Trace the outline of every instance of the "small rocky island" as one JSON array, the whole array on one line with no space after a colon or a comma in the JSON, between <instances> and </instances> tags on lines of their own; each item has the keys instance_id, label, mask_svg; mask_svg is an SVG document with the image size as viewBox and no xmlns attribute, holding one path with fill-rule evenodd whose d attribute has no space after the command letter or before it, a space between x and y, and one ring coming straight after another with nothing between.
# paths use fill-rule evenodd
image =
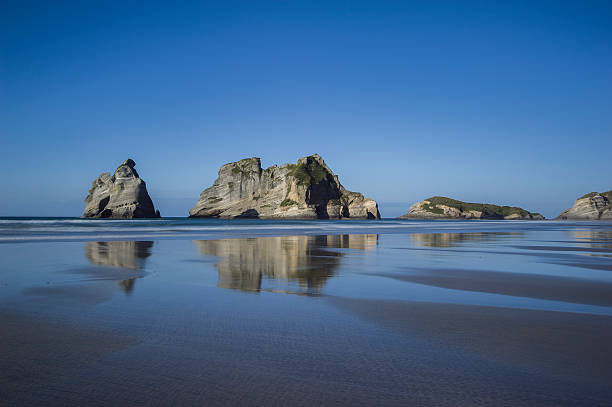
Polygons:
<instances>
[{"instance_id":1,"label":"small rocky island","mask_svg":"<svg viewBox=\"0 0 612 407\"><path fill-rule=\"evenodd\" d=\"M544 218L541 214L529 212L521 208L508 206L501 206L489 204L471 203L464 202L445 197L432 197L411 206L407 214L400 216L400 219L494 219L517 220L543 220Z\"/></svg>"},{"instance_id":2,"label":"small rocky island","mask_svg":"<svg viewBox=\"0 0 612 407\"><path fill-rule=\"evenodd\" d=\"M139 176L135 168L135 162L131 159L126 159L116 170L112 176L107 172L101 174L94 180L85 201L86 205L83 216L89 218L160 218L160 213L154 209L153 203L146 189L146 184Z\"/></svg>"},{"instance_id":3,"label":"small rocky island","mask_svg":"<svg viewBox=\"0 0 612 407\"><path fill-rule=\"evenodd\" d=\"M296 164L285 164L279 167L275 165L262 170L260 158L249 158L223 165L218 172L218 177L211 186L202 192L196 205L189 211L190 217L249 218L335 219L347 218L368 219L381 219L377 203L359 193L346 190L340 183L338 177L328 167L320 156L316 154L300 158Z\"/></svg>"},{"instance_id":4,"label":"small rocky island","mask_svg":"<svg viewBox=\"0 0 612 407\"><path fill-rule=\"evenodd\" d=\"M593 192L589 193L577 199L572 207L563 211L556 219L561 220L612 220L612 190L603 193Z\"/></svg>"}]
</instances>

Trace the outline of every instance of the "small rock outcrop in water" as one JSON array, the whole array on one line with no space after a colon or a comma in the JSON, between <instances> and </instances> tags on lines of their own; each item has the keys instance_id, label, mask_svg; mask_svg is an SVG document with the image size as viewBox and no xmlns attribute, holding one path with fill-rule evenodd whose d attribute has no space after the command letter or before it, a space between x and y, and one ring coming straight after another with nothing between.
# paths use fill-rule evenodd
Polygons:
<instances>
[{"instance_id":1,"label":"small rock outcrop in water","mask_svg":"<svg viewBox=\"0 0 612 407\"><path fill-rule=\"evenodd\" d=\"M542 220L545 218L541 214L529 212L521 208L488 204L468 203L444 197L432 197L411 206L408 213L399 217L403 219L498 219L515 220Z\"/></svg>"},{"instance_id":2,"label":"small rock outcrop in water","mask_svg":"<svg viewBox=\"0 0 612 407\"><path fill-rule=\"evenodd\" d=\"M139 176L135 168L135 162L128 158L118 167L112 176L108 173L102 173L93 183L88 195L85 200L86 206L82 217L103 218L160 218L160 213L154 209L153 203L146 189L146 184Z\"/></svg>"},{"instance_id":3,"label":"small rock outcrop in water","mask_svg":"<svg viewBox=\"0 0 612 407\"><path fill-rule=\"evenodd\" d=\"M250 158L224 165L219 169L218 177L212 186L202 192L197 203L189 212L190 217L255 218L272 218L333 219L347 218L380 219L377 203L359 193L348 191L340 183L337 177L327 166L321 157L316 155L300 158L296 164L288 164L262 169L260 158Z\"/></svg>"},{"instance_id":4,"label":"small rock outcrop in water","mask_svg":"<svg viewBox=\"0 0 612 407\"><path fill-rule=\"evenodd\" d=\"M591 220L612 220L612 190L610 191L600 193L594 192L589 193L577 199L572 207L562 212L556 219L567 220L578 219Z\"/></svg>"}]
</instances>

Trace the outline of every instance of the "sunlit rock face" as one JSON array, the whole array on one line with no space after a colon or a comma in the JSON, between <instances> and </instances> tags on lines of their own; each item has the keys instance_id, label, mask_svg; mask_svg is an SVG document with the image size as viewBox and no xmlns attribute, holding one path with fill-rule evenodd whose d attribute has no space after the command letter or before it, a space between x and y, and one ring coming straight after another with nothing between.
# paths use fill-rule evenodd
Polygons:
<instances>
[{"instance_id":1,"label":"sunlit rock face","mask_svg":"<svg viewBox=\"0 0 612 407\"><path fill-rule=\"evenodd\" d=\"M262 169L260 158L250 158L227 164L222 166L213 185L202 192L198 201L188 214L192 217L251 218L277 218L326 219L354 218L363 219L380 219L377 203L359 193L346 190L340 183L337 175L332 172L320 156L316 155L300 158L296 164L288 164Z\"/></svg>"},{"instance_id":2,"label":"sunlit rock face","mask_svg":"<svg viewBox=\"0 0 612 407\"><path fill-rule=\"evenodd\" d=\"M118 167L112 176L108 173L103 173L94 180L85 201L86 206L82 217L101 218L160 218L160 213L155 208L146 188L146 184L139 176L135 168L135 162L128 158Z\"/></svg>"},{"instance_id":3,"label":"sunlit rock face","mask_svg":"<svg viewBox=\"0 0 612 407\"><path fill-rule=\"evenodd\" d=\"M592 192L577 199L572 207L564 211L558 215L557 219L564 220L612 220L612 190L603 193Z\"/></svg>"},{"instance_id":4,"label":"sunlit rock face","mask_svg":"<svg viewBox=\"0 0 612 407\"><path fill-rule=\"evenodd\" d=\"M110 241L108 242L88 242L85 247L85 254L89 261L98 265L116 267L135 270L139 270L143 268L146 260L151 254L151 249L153 245L153 241Z\"/></svg>"},{"instance_id":5,"label":"sunlit rock face","mask_svg":"<svg viewBox=\"0 0 612 407\"><path fill-rule=\"evenodd\" d=\"M344 253L332 249L345 249L368 250L376 248L379 235L339 235L335 236L292 236L239 239L227 239L212 241L196 241L200 254L220 257L216 265L219 275L218 286L222 288L236 289L248 291L259 291L264 289L302 294L317 295L328 280L339 266ZM267 279L272 284L265 284Z\"/></svg>"}]
</instances>

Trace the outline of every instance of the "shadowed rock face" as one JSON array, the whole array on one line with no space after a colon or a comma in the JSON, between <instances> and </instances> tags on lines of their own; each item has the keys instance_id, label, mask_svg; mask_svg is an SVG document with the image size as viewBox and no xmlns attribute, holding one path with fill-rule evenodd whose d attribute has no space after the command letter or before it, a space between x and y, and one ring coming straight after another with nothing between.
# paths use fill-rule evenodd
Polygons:
<instances>
[{"instance_id":1,"label":"shadowed rock face","mask_svg":"<svg viewBox=\"0 0 612 407\"><path fill-rule=\"evenodd\" d=\"M86 204L83 217L102 218L160 218L160 213L156 211L146 188L146 184L139 176L135 168L135 162L128 158L118 167L112 176L108 173L102 173L93 183L88 195L85 200Z\"/></svg>"},{"instance_id":2,"label":"shadowed rock face","mask_svg":"<svg viewBox=\"0 0 612 407\"><path fill-rule=\"evenodd\" d=\"M216 265L219 274L218 287L248 291L261 291L264 279L296 283L299 288L286 290L290 292L313 295L318 294L329 277L333 276L340 263L344 253L325 249L342 248L369 250L376 248L379 235L331 235L329 236L291 236L238 239L227 239L211 241L195 241L200 253L220 257L219 261Z\"/></svg>"},{"instance_id":3,"label":"shadowed rock face","mask_svg":"<svg viewBox=\"0 0 612 407\"><path fill-rule=\"evenodd\" d=\"M197 203L189 212L190 217L211 217L234 218L244 217L257 218L279 218L330 219L349 218L380 219L377 203L359 193L348 191L340 183L337 176L327 166L321 157L315 154L301 159L295 164L288 164L261 169L260 158L251 158L224 165L219 171L217 179L211 187L203 191Z\"/></svg>"},{"instance_id":4,"label":"shadowed rock face","mask_svg":"<svg viewBox=\"0 0 612 407\"><path fill-rule=\"evenodd\" d=\"M611 191L599 193L595 192L592 192L577 199L572 207L562 212L556 219L565 220L578 220L582 219L587 220L612 220L612 189Z\"/></svg>"}]
</instances>

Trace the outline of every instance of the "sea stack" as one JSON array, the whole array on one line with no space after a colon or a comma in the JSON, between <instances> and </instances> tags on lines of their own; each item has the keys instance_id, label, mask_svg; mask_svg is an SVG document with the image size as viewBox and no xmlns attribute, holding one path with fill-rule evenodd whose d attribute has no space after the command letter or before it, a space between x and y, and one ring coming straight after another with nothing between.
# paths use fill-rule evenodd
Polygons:
<instances>
[{"instance_id":1,"label":"sea stack","mask_svg":"<svg viewBox=\"0 0 612 407\"><path fill-rule=\"evenodd\" d=\"M589 193L577 199L572 207L563 211L556 219L561 220L612 220L612 190L603 193L593 192Z\"/></svg>"},{"instance_id":2,"label":"sea stack","mask_svg":"<svg viewBox=\"0 0 612 407\"><path fill-rule=\"evenodd\" d=\"M296 164L287 164L262 169L260 158L249 158L223 165L218 172L218 176L213 185L202 192L198 201L189 213L191 217L247 218L337 219L345 218L366 219L381 219L377 203L359 193L346 190L340 183L337 175L332 172L319 155L314 155L300 158Z\"/></svg>"},{"instance_id":3,"label":"sea stack","mask_svg":"<svg viewBox=\"0 0 612 407\"><path fill-rule=\"evenodd\" d=\"M432 197L411 206L408 213L399 217L402 219L494 219L517 220L543 220L544 218L540 213L532 213L521 208L517 207L492 205L493 204L469 203L460 201L445 197Z\"/></svg>"},{"instance_id":4,"label":"sea stack","mask_svg":"<svg viewBox=\"0 0 612 407\"><path fill-rule=\"evenodd\" d=\"M112 176L107 172L101 174L94 180L85 201L86 205L83 217L94 218L160 218L160 213L154 209L153 203L146 189L146 184L139 176L135 168L135 162L128 158L118 167Z\"/></svg>"}]
</instances>

